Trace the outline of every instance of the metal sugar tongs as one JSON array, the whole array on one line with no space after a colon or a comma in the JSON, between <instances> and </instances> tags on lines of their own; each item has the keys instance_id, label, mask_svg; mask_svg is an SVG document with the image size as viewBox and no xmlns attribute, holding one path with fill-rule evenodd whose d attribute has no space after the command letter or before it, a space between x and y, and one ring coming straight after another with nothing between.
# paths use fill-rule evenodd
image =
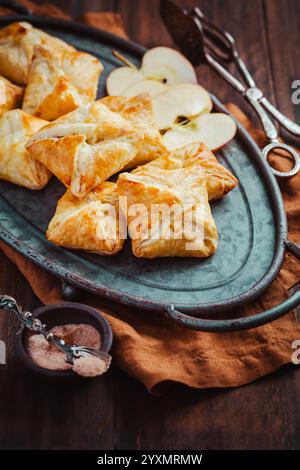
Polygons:
<instances>
[{"instance_id":1,"label":"metal sugar tongs","mask_svg":"<svg viewBox=\"0 0 300 470\"><path fill-rule=\"evenodd\" d=\"M272 115L287 131L296 136L300 136L300 126L281 113L278 109L273 106L258 87L239 54L234 39L228 32L224 31L213 24L206 18L198 7L189 12L179 7L169 0L161 0L160 12L169 32L177 45L195 66L205 63L214 69L229 84L244 97L257 113L265 133L270 142L261 151L267 161L271 152L275 150L282 150L290 155L293 160L293 168L288 171L278 171L270 165L273 174L279 177L288 178L296 175L300 169L300 157L294 148L289 145L280 142L278 132L268 113ZM245 84L239 80L226 69L224 65L230 63L235 64Z\"/></svg>"},{"instance_id":2,"label":"metal sugar tongs","mask_svg":"<svg viewBox=\"0 0 300 470\"><path fill-rule=\"evenodd\" d=\"M103 360L106 365L106 371L109 367L111 362L111 357L107 352L83 346L65 344L65 341L47 330L45 325L39 319L34 317L30 312L21 310L23 309L19 306L14 298L6 295L0 295L0 308L15 313L22 326L30 330L43 335L48 342L54 345L66 355L66 360L68 363L73 364L75 359L79 359L81 357L95 356Z\"/></svg>"}]
</instances>

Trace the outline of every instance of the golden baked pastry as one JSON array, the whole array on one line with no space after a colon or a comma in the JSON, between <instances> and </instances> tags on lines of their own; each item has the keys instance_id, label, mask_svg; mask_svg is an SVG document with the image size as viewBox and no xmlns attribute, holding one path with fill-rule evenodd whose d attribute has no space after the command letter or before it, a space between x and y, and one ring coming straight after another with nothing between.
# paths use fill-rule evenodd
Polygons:
<instances>
[{"instance_id":1,"label":"golden baked pastry","mask_svg":"<svg viewBox=\"0 0 300 470\"><path fill-rule=\"evenodd\" d=\"M48 240L57 245L73 249L80 249L104 255L111 255L115 254L121 250L124 242L120 235L119 218L118 195L115 183L105 182L81 199L76 198L68 189L59 201L57 207L55 214L49 225L46 235Z\"/></svg>"},{"instance_id":2,"label":"golden baked pastry","mask_svg":"<svg viewBox=\"0 0 300 470\"><path fill-rule=\"evenodd\" d=\"M96 97L99 77L103 68L98 59L89 54L76 51L65 51L57 56L56 53L47 47L38 45L34 47L34 55L29 70L22 109L30 114L40 117L49 121L54 120L72 111L81 105L94 101Z\"/></svg>"},{"instance_id":3,"label":"golden baked pastry","mask_svg":"<svg viewBox=\"0 0 300 470\"><path fill-rule=\"evenodd\" d=\"M14 83L24 86L27 82L28 71L32 59L34 46L37 45L45 45L55 52L57 56L66 51L72 51L76 50L71 45L36 28L26 22L16 22L5 27L0 30L0 74Z\"/></svg>"},{"instance_id":4,"label":"golden baked pastry","mask_svg":"<svg viewBox=\"0 0 300 470\"><path fill-rule=\"evenodd\" d=\"M151 175L154 168L160 168L166 170L172 170L180 168L192 167L196 167L200 166L205 172L205 178L209 201L218 199L225 195L229 192L237 185L238 181L229 170L219 163L211 151L202 143L193 143L166 154L143 166L137 168L133 173L144 175Z\"/></svg>"},{"instance_id":5,"label":"golden baked pastry","mask_svg":"<svg viewBox=\"0 0 300 470\"><path fill-rule=\"evenodd\" d=\"M18 109L6 112L0 119L0 178L24 187L37 190L42 188L46 185L52 175L46 168L46 167L31 157L25 146L28 139L47 123L47 122L29 115Z\"/></svg>"},{"instance_id":6,"label":"golden baked pastry","mask_svg":"<svg viewBox=\"0 0 300 470\"><path fill-rule=\"evenodd\" d=\"M132 239L132 248L135 256L149 258L173 256L184 257L208 257L216 251L218 238L216 226L212 217L207 195L204 171L199 167L189 167L172 170L164 170L153 167L151 175L135 173L123 173L119 176L117 185L119 195L127 198L127 217L129 233Z\"/></svg>"},{"instance_id":7,"label":"golden baked pastry","mask_svg":"<svg viewBox=\"0 0 300 470\"><path fill-rule=\"evenodd\" d=\"M111 111L99 101L85 105L49 124L34 136L28 143L27 147L32 157L47 167L77 197L83 197L91 190L116 173L123 169L135 156L143 141L143 135L134 129L132 125L118 114Z\"/></svg>"},{"instance_id":8,"label":"golden baked pastry","mask_svg":"<svg viewBox=\"0 0 300 470\"><path fill-rule=\"evenodd\" d=\"M5 78L0 76L0 116L6 111L20 107L23 94L23 88L19 86L15 85Z\"/></svg>"},{"instance_id":9,"label":"golden baked pastry","mask_svg":"<svg viewBox=\"0 0 300 470\"><path fill-rule=\"evenodd\" d=\"M133 168L151 161L154 159L159 157L165 153L166 149L163 144L161 136L159 131L156 127L152 109L152 103L150 95L146 93L143 93L129 99L121 96L107 96L100 101L109 107L108 108L115 112L119 112L123 117L131 122L137 130L143 133L144 137L144 141L142 146L133 161L128 164L126 168Z\"/></svg>"},{"instance_id":10,"label":"golden baked pastry","mask_svg":"<svg viewBox=\"0 0 300 470\"><path fill-rule=\"evenodd\" d=\"M99 77L103 70L103 66L99 59L92 55L84 52L78 51L71 52L69 51L64 51L60 56L60 63L62 69L73 85L78 91L82 99L82 103L87 103L96 100Z\"/></svg>"}]
</instances>

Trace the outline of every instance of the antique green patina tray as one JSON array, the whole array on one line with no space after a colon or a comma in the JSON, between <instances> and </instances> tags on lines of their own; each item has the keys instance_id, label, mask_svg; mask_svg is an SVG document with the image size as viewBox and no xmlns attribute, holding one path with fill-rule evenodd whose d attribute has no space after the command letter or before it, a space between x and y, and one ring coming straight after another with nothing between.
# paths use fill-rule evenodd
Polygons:
<instances>
[{"instance_id":1,"label":"antique green patina tray","mask_svg":"<svg viewBox=\"0 0 300 470\"><path fill-rule=\"evenodd\" d=\"M123 251L114 257L108 257L72 251L55 246L46 240L45 231L55 209L57 201L64 192L64 188L54 177L44 190L36 192L17 187L5 182L0 182L0 238L15 249L71 286L94 293L121 303L153 311L160 311L181 325L195 329L210 331L236 330L254 327L278 318L300 304L300 291L296 292L280 305L266 312L259 313L250 317L229 318L238 313L238 308L252 300L265 290L276 276L281 266L287 248L300 258L300 247L287 241L286 219L281 195L276 181L255 143L241 126L234 140L217 154L220 161L233 172L239 180L239 184L227 197L213 204L212 211L221 237L216 255L206 260L170 258L153 260L139 259L132 255L128 239ZM112 54L112 49L117 49L137 65L144 51L142 47L97 29L57 19L24 15L0 18L0 27L14 21L28 21L40 28L71 43L79 49L87 51L100 58L105 68L99 87L99 96L105 95L105 80L110 71L120 63ZM226 112L219 101L214 97L215 108Z\"/></svg>"}]
</instances>

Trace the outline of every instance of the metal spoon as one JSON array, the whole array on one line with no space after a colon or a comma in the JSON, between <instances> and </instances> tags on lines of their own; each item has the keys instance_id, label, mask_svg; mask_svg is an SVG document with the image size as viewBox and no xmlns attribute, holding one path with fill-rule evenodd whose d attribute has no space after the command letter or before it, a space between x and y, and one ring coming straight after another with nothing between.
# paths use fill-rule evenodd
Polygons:
<instances>
[{"instance_id":1,"label":"metal spoon","mask_svg":"<svg viewBox=\"0 0 300 470\"><path fill-rule=\"evenodd\" d=\"M43 335L48 342L54 345L66 355L66 361L69 363L74 364L74 360L83 357L93 356L102 359L105 363L105 371L108 369L111 363L111 356L107 352L83 346L66 344L64 340L55 335L46 329L46 325L42 323L39 319L34 317L29 311L23 311L22 307L18 304L14 298L6 295L0 295L0 308L9 311L14 312L22 326L30 330Z\"/></svg>"}]
</instances>

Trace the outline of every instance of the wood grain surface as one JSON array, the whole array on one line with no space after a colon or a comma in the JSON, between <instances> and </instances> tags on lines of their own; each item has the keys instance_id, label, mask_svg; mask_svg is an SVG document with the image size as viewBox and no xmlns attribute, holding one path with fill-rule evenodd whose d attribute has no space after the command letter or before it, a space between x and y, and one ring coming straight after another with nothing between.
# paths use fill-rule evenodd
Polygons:
<instances>
[{"instance_id":1,"label":"wood grain surface","mask_svg":"<svg viewBox=\"0 0 300 470\"><path fill-rule=\"evenodd\" d=\"M13 335L16 328L15 322L0 311L0 338L7 342L7 366L0 366L0 449L7 449L187 449L300 449L300 372L295 366L291 366L246 386L234 389L197 391L175 386L165 397L151 397L141 385L114 367L106 376L75 387L40 381L23 368L14 354ZM300 36L299 32L300 0L211 0L178 2L187 6L199 5L211 19L231 32L238 40L239 49L253 75L265 93L284 112L292 117L294 111L290 98L292 81L300 77ZM85 11L115 11L121 13L125 28L131 39L149 47L157 45L173 45L160 19L158 11L159 0L69 0L64 2L58 0L52 2L77 18ZM16 297L29 309L34 309L39 304L28 284L13 264L0 252L0 291ZM204 66L198 69L199 80L224 101L232 101L247 109L243 101Z\"/></svg>"}]
</instances>

